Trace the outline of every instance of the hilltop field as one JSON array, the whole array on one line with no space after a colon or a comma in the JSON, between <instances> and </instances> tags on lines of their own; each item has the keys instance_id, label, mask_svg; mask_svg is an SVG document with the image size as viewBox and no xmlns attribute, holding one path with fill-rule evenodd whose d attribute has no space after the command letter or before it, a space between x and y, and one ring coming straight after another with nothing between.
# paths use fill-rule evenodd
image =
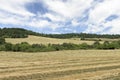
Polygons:
<instances>
[{"instance_id":1,"label":"hilltop field","mask_svg":"<svg viewBox=\"0 0 120 80\"><path fill-rule=\"evenodd\" d=\"M52 44L56 44L69 43L79 44L84 43L92 44L95 42L93 41L84 41L79 39L81 38L74 38L68 39L64 39L50 38L38 36L29 35L28 38L6 38L6 42L9 42L13 44L24 42L28 42L30 44L47 44L51 43Z\"/></svg>"},{"instance_id":2,"label":"hilltop field","mask_svg":"<svg viewBox=\"0 0 120 80\"><path fill-rule=\"evenodd\" d=\"M120 50L70 50L66 51L48 52L29 53L25 52L24 53L20 52L0 52L0 80L120 80Z\"/></svg>"},{"instance_id":3,"label":"hilltop field","mask_svg":"<svg viewBox=\"0 0 120 80\"><path fill-rule=\"evenodd\" d=\"M8 42L14 44L20 43L23 42L28 42L30 44L50 44L48 43L55 44L59 44L68 43L72 43L77 44L86 43L90 45L94 43L96 41L100 39L96 38L86 38L86 40L82 40L79 38L75 38L65 39L51 38L38 36L30 35L26 38L6 38L6 42ZM105 41L116 41L120 40L120 38L116 39L111 39L103 38L99 38L102 40L98 42L103 43Z\"/></svg>"}]
</instances>

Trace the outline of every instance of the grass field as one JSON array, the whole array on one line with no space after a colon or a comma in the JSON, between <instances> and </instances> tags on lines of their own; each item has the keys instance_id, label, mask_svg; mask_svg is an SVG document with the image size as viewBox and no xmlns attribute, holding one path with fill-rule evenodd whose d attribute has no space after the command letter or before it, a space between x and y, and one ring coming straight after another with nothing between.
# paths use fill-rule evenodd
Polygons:
<instances>
[{"instance_id":1,"label":"grass field","mask_svg":"<svg viewBox=\"0 0 120 80\"><path fill-rule=\"evenodd\" d=\"M30 53L14 52L0 52L0 80L120 80L120 50L76 50L72 51L70 50L68 51L49 52L34 53Z\"/></svg>"},{"instance_id":2,"label":"grass field","mask_svg":"<svg viewBox=\"0 0 120 80\"><path fill-rule=\"evenodd\" d=\"M28 42L30 44L49 44L49 43L53 44L57 44L68 43L73 43L78 44L85 43L92 44L95 42L93 41L83 41L77 38L75 39L58 39L54 38L40 37L34 36L30 35L30 36L27 37L29 38L6 38L6 42L9 42L13 44L24 42Z\"/></svg>"}]
</instances>

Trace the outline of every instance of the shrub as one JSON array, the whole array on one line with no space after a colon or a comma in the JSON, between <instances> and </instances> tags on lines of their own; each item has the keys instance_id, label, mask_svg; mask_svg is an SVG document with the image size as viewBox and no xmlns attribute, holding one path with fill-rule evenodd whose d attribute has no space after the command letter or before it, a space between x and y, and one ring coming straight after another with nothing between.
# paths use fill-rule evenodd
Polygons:
<instances>
[{"instance_id":1,"label":"shrub","mask_svg":"<svg viewBox=\"0 0 120 80\"><path fill-rule=\"evenodd\" d=\"M100 43L99 41L95 41L92 46L92 48L99 49Z\"/></svg>"},{"instance_id":2,"label":"shrub","mask_svg":"<svg viewBox=\"0 0 120 80\"><path fill-rule=\"evenodd\" d=\"M0 38L0 44L5 44L5 39L1 37Z\"/></svg>"},{"instance_id":3,"label":"shrub","mask_svg":"<svg viewBox=\"0 0 120 80\"><path fill-rule=\"evenodd\" d=\"M11 51L12 50L12 46L14 46L10 43L6 43L5 46L5 50L7 51Z\"/></svg>"},{"instance_id":4,"label":"shrub","mask_svg":"<svg viewBox=\"0 0 120 80\"><path fill-rule=\"evenodd\" d=\"M83 43L79 45L79 48L82 49L89 49L90 47L87 43Z\"/></svg>"}]
</instances>

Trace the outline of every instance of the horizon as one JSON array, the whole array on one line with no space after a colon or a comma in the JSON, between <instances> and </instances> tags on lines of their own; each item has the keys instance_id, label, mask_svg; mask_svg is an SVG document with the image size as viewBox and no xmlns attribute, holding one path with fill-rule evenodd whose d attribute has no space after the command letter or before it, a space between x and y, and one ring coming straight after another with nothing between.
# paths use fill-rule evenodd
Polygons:
<instances>
[{"instance_id":1,"label":"horizon","mask_svg":"<svg viewBox=\"0 0 120 80\"><path fill-rule=\"evenodd\" d=\"M0 28L22 28L36 32L48 34L56 34L75 33L81 33L100 34L120 34L120 4L119 6L120 0L87 0L89 1L81 0L1 0L0 3Z\"/></svg>"}]
</instances>

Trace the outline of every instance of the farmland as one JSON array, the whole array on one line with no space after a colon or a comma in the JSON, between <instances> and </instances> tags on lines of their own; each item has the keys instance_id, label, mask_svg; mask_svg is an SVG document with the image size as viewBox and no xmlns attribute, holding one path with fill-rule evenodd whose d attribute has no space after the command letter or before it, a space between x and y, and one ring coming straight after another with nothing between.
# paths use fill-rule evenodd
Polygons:
<instances>
[{"instance_id":1,"label":"farmland","mask_svg":"<svg viewBox=\"0 0 120 80\"><path fill-rule=\"evenodd\" d=\"M111 50L96 50L90 49L92 50L69 50L65 51L65 50L49 52L38 52L34 53L30 52L9 52L1 51L0 54L0 80L119 80L120 78L120 51L119 49ZM5 38L5 41L10 43L15 44L23 42L27 42L32 45L33 44L41 44L48 45L49 43L51 44L55 44L72 43L77 44L86 43L90 45L94 43L96 39L96 38L90 39L92 38L88 38L85 40L80 40L80 38L60 39L55 38L51 38L29 35L28 38ZM99 38L101 39L100 43L104 43L104 41L117 41L120 39L111 39Z\"/></svg>"},{"instance_id":2,"label":"farmland","mask_svg":"<svg viewBox=\"0 0 120 80\"><path fill-rule=\"evenodd\" d=\"M48 52L33 53L11 52L0 52L0 80L119 80L120 78L120 50L69 50L67 51Z\"/></svg>"},{"instance_id":3,"label":"farmland","mask_svg":"<svg viewBox=\"0 0 120 80\"><path fill-rule=\"evenodd\" d=\"M24 42L28 42L30 44L47 44L51 43L52 44L56 44L69 43L79 44L84 43L92 44L95 42L93 41L83 41L79 39L81 38L77 38L65 39L59 39L53 38L41 37L30 35L29 34L28 38L6 38L6 42L9 42L13 44Z\"/></svg>"}]
</instances>

